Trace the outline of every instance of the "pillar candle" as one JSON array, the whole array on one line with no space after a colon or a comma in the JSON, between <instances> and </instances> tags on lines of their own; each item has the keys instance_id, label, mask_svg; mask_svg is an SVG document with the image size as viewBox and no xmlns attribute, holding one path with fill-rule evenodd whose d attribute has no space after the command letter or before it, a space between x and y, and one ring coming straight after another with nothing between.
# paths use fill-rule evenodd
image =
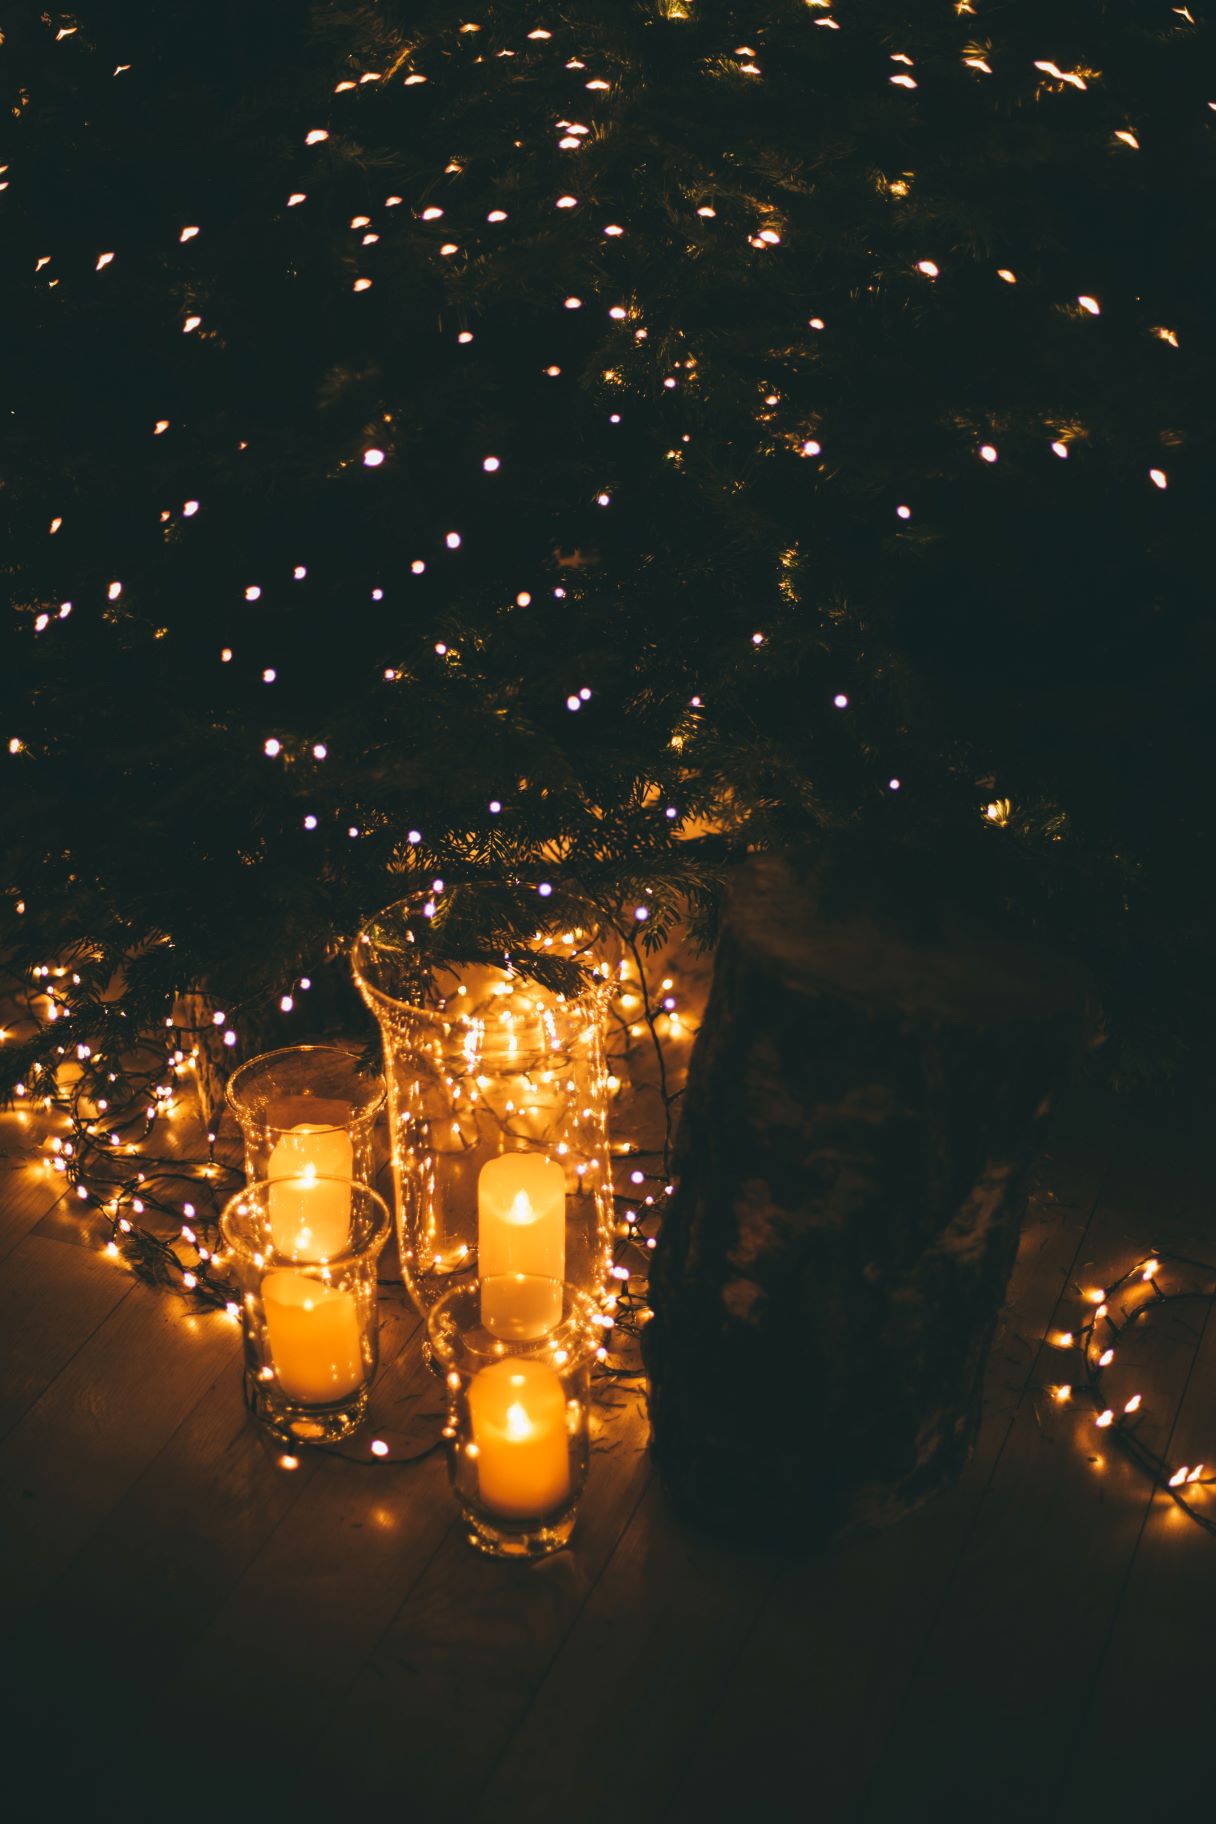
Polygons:
<instances>
[{"instance_id":1,"label":"pillar candle","mask_svg":"<svg viewBox=\"0 0 1216 1824\"><path fill-rule=\"evenodd\" d=\"M566 1189L562 1166L534 1152L506 1153L486 1163L478 1179L478 1269L482 1282L481 1316L487 1330L523 1340L542 1336L560 1322L562 1309L561 1283L565 1273ZM549 1282L545 1287L511 1283L502 1276L526 1275Z\"/></svg>"},{"instance_id":2,"label":"pillar candle","mask_svg":"<svg viewBox=\"0 0 1216 1824\"><path fill-rule=\"evenodd\" d=\"M550 1512L568 1498L570 1486L565 1394L558 1376L545 1363L523 1357L506 1358L478 1372L469 1388L469 1409L481 1501L489 1511L506 1518L538 1517Z\"/></svg>"},{"instance_id":3,"label":"pillar candle","mask_svg":"<svg viewBox=\"0 0 1216 1824\"><path fill-rule=\"evenodd\" d=\"M344 1129L300 1123L283 1134L270 1153L266 1174L269 1179L268 1213L273 1245L278 1253L305 1259L335 1258L347 1247L350 1229L350 1192L347 1185L321 1182L317 1179L351 1180L355 1155L350 1137Z\"/></svg>"},{"instance_id":4,"label":"pillar candle","mask_svg":"<svg viewBox=\"0 0 1216 1824\"><path fill-rule=\"evenodd\" d=\"M351 1292L328 1286L308 1275L282 1270L269 1273L262 1282L262 1296L271 1357L281 1389L291 1398L306 1404L327 1405L354 1392L366 1379L356 1298Z\"/></svg>"}]
</instances>

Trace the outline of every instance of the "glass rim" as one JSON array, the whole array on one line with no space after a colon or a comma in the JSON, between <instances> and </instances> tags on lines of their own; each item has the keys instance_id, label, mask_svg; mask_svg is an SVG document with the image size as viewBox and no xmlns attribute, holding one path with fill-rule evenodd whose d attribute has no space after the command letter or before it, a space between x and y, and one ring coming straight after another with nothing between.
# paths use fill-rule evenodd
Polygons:
<instances>
[{"instance_id":1,"label":"glass rim","mask_svg":"<svg viewBox=\"0 0 1216 1824\"><path fill-rule=\"evenodd\" d=\"M357 988L369 1005L373 1003L407 1013L418 1019L432 1022L445 1028L472 1028L478 1024L477 1017L456 1011L443 1012L391 993L372 982L360 964L361 945L372 942L367 935L374 923L406 908L422 907L439 896L429 889L419 889L386 905L362 921L350 947L351 969ZM554 995L563 1007L576 1011L594 1005L595 1000L604 994L612 978L609 973L590 982L575 995ZM475 882L462 883L454 882L451 886L490 884ZM478 966L493 968L500 966L488 962ZM599 920L600 930L607 921L605 917ZM589 911L594 909L592 901L586 902ZM522 946L534 955L529 946Z\"/></svg>"},{"instance_id":2,"label":"glass rim","mask_svg":"<svg viewBox=\"0 0 1216 1824\"><path fill-rule=\"evenodd\" d=\"M272 1048L242 1062L229 1076L224 1087L225 1104L239 1123L243 1120L234 1085L257 1066L292 1055L312 1053L326 1053L356 1061L359 1054L347 1047L322 1042ZM377 1085L377 1093L366 1105L352 1112L352 1120L360 1121L378 1114L385 1104L388 1089L383 1074L378 1073L374 1077L368 1074L367 1083ZM310 1124L317 1133L345 1132L352 1123L348 1121ZM287 1126L261 1120L258 1124L268 1132L286 1135L294 1132L298 1123Z\"/></svg>"},{"instance_id":3,"label":"glass rim","mask_svg":"<svg viewBox=\"0 0 1216 1824\"><path fill-rule=\"evenodd\" d=\"M393 1225L392 1216L385 1198L371 1186L359 1180L328 1174L314 1174L304 1180L310 1184L328 1184L345 1186L369 1199L375 1210L374 1226L363 1246L317 1260L300 1260L292 1256L281 1255L273 1248L254 1248L234 1232L232 1217L246 1214L234 1206L252 1197L266 1203L271 1184L300 1182L304 1174L279 1174L250 1183L227 1199L218 1219L220 1231L226 1246L244 1263L254 1265L259 1254L263 1257L263 1265L281 1260L284 1267L304 1272L345 1267L376 1253L383 1245Z\"/></svg>"},{"instance_id":4,"label":"glass rim","mask_svg":"<svg viewBox=\"0 0 1216 1824\"><path fill-rule=\"evenodd\" d=\"M424 1320L429 1345L446 1372L461 1372L460 1363L438 1330L440 1315L460 1298L480 1297L482 1285L497 1280L515 1285L560 1286L563 1294L563 1317L553 1329L535 1338L494 1337L494 1348L485 1351L485 1366L497 1360L540 1358L547 1344L571 1325L567 1358L559 1365L562 1373L577 1372L593 1360L602 1340L602 1331L596 1320L602 1313L602 1306L593 1296L571 1281L538 1274L510 1273L472 1276L449 1288L428 1310ZM457 1330L462 1343L470 1326Z\"/></svg>"}]
</instances>

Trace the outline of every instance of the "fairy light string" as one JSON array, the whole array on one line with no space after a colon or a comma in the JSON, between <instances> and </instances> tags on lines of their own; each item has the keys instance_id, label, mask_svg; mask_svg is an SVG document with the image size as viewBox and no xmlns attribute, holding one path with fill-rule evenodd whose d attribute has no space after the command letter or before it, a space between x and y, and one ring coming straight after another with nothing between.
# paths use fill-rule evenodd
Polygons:
<instances>
[{"instance_id":1,"label":"fairy light string","mask_svg":"<svg viewBox=\"0 0 1216 1824\"><path fill-rule=\"evenodd\" d=\"M86 1058L71 1083L50 1082L36 1098L19 1085L19 1120L57 1115L65 1131L48 1134L40 1150L44 1172L63 1179L73 1212L100 1234L102 1255L153 1283L177 1290L198 1306L239 1317L239 1292L228 1276L217 1221L225 1199L244 1184L244 1171L216 1157L220 1113L208 1131L205 1160L154 1149L156 1130L184 1113L190 1126L195 1071L207 1041L236 1030L226 1015L223 1025L175 1026L165 1034L163 1058L140 1066L129 1061L117 1096L115 1083ZM605 1302L615 1340L606 1335L601 1370L613 1378L635 1378L641 1369L618 1353L649 1316L645 1289L669 1179L671 1109L680 1092L668 1090L669 1073L682 1074L697 1023L679 1010L671 960L665 962L657 1008L646 979L646 960L634 934L630 933L628 958L622 963L610 1012L607 1092L614 1098L624 1089L642 1039L660 1071L665 1138L657 1155L630 1137L614 1140L616 1244ZM18 1008L27 1018L39 1017L36 1000L27 998ZM633 1017L640 999L647 1005L644 1023Z\"/></svg>"},{"instance_id":2,"label":"fairy light string","mask_svg":"<svg viewBox=\"0 0 1216 1824\"><path fill-rule=\"evenodd\" d=\"M1216 1464L1176 1462L1152 1448L1142 1430L1151 1412L1139 1390L1111 1402L1105 1378L1116 1366L1124 1340L1163 1309L1185 1303L1216 1306L1216 1265L1181 1254L1157 1249L1143 1256L1106 1286L1084 1290L1081 1320L1073 1330L1056 1330L1050 1338L1054 1346L1077 1357L1081 1370L1079 1386L1063 1381L1050 1388L1055 1403L1066 1407L1079 1392L1094 1407L1094 1424L1104 1442L1114 1446L1155 1488L1161 1490L1187 1518L1207 1532L1216 1535L1216 1517L1196 1505L1203 1490L1216 1483ZM1184 1270L1190 1278L1163 1290L1160 1281L1164 1268ZM1115 1308L1121 1294L1139 1294L1120 1311Z\"/></svg>"},{"instance_id":3,"label":"fairy light string","mask_svg":"<svg viewBox=\"0 0 1216 1824\"><path fill-rule=\"evenodd\" d=\"M92 230L87 210L48 208L25 148L41 117L153 107L165 76L141 27L117 45L102 10L12 26L14 53L36 42L45 82L21 88L0 162L15 297L57 362L68 300L84 296L100 331L126 342L158 312L160 390L129 386L138 425L116 404L94 471L64 472L65 421L38 393L14 394L28 473L14 480L14 591L4 638L38 688L0 686L0 757L25 853L0 901L0 939L37 1014L0 1049L0 1089L44 1111L66 1105L72 1132L47 1165L115 1225L110 1243L200 1298L225 1303L218 1269L183 1235L187 1184L213 1205L225 1168L146 1151L212 1036L172 1025L176 989L208 975L289 1015L310 987L306 964L388 878L530 867L556 851L630 891L658 928L730 850L788 829L789 805L912 819L926 801L985 841L1063 846L1069 818L1034 779L975 778L955 748L896 707L882 601L934 608L907 579L1030 475L1043 502L1098 486L1159 556L1177 544L1197 442L1187 427L1209 361L1197 302L1184 323L1154 272L1076 271L1013 213L960 222L942 171L995 107L1058 139L1061 166L1132 211L1152 195L1146 175L1184 146L1188 181L1202 182L1216 99L1178 82L1176 120L1127 56L1117 69L1098 56L1100 7L1061 27L1046 9L957 0L889 42L842 0L793 0L737 33L725 9L662 1L541 16L435 8L408 30L381 8L326 18L306 89L283 79L265 171L252 160L228 209L184 178L177 212ZM824 98L842 85L875 150L847 198L824 169L740 160L755 105L806 78ZM130 887L105 892L110 822L92 810L57 840L66 800L116 753L112 789L173 739L188 780L145 789L164 847L151 910ZM207 852L216 874L273 868L283 881L277 956L191 953L191 903L210 879L193 854L212 816L228 830ZM346 312L328 410L305 430L261 412L249 376L340 309ZM967 340L979 380L927 406L884 323ZM659 1049L665 1140L626 1209L623 1255L641 1272L667 1188L674 1105ZM1206 40L1201 17L1164 1L1135 9L1154 72L1170 79ZM644 979L622 1036L682 1043L682 1029ZM889 354L887 414L860 410L848 377ZM982 357L989 343L1017 345L1028 363L1024 402ZM696 109L723 123L724 152L682 163ZM392 768L418 750L485 755L455 784L434 764ZM695 92L645 61L653 31L698 74ZM645 185L623 137L643 102L651 109ZM132 1034L168 1032L164 1061L132 1074ZM96 676L134 679L107 720ZM979 596L1001 563L967 541ZM408 385L375 370L409 343ZM495 131L481 139L466 118L472 92ZM517 407L481 431L481 398ZM302 396L318 375L275 369ZM521 330L504 302L519 295L533 312ZM863 603L864 635L851 633L845 600ZM59 1088L73 1059L91 1090ZM644 1314L631 1277L618 1308Z\"/></svg>"}]
</instances>

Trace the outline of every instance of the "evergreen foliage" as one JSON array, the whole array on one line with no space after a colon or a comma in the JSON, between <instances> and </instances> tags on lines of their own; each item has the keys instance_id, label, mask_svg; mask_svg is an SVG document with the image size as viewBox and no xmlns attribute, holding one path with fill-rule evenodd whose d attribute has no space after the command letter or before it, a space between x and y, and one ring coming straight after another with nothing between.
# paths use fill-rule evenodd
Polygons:
<instances>
[{"instance_id":1,"label":"evergreen foliage","mask_svg":"<svg viewBox=\"0 0 1216 1824\"><path fill-rule=\"evenodd\" d=\"M435 875L565 879L613 904L645 898L660 933L689 894L703 908L730 853L768 842L838 855L841 877L891 851L1086 948L1106 995L1168 1006L1192 968L1202 911L1188 873L1189 797L1205 788L1214 253L1196 197L1211 194L1216 96L1209 30L1166 0L940 0L915 8L879 0L563 0L550 6L182 0L172 9L85 2L77 13L25 17L9 28L3 302L7 340L3 536L12 607L0 623L3 859L0 941L18 976L49 960L70 963L65 1019L4 1055L9 1084L85 1041L101 1061L168 1016L176 990L204 986L227 1008L267 1006L344 946L362 915Z\"/></svg>"}]
</instances>

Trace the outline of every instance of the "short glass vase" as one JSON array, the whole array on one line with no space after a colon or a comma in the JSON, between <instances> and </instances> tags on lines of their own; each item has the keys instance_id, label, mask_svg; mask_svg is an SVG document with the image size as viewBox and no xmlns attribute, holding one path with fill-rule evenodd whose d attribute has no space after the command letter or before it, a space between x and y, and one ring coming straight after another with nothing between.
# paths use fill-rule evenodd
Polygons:
<instances>
[{"instance_id":1,"label":"short glass vase","mask_svg":"<svg viewBox=\"0 0 1216 1824\"><path fill-rule=\"evenodd\" d=\"M304 1045L267 1052L242 1064L227 1081L226 1100L241 1129L249 1182L288 1177L326 1177L372 1184L375 1178L375 1129L386 1100L383 1077L360 1068L357 1054L336 1045Z\"/></svg>"},{"instance_id":2,"label":"short glass vase","mask_svg":"<svg viewBox=\"0 0 1216 1824\"><path fill-rule=\"evenodd\" d=\"M386 1203L374 1190L351 1179L278 1179L251 1184L230 1199L220 1218L221 1236L241 1293L247 1402L258 1418L278 1435L293 1441L331 1444L352 1434L364 1417L378 1362L378 1260L392 1223ZM315 1227L296 1227L300 1201L319 1196L325 1201L327 1228L321 1248Z\"/></svg>"},{"instance_id":3,"label":"short glass vase","mask_svg":"<svg viewBox=\"0 0 1216 1824\"><path fill-rule=\"evenodd\" d=\"M469 1280L449 1290L430 1311L427 1322L431 1351L447 1387L450 1478L470 1544L488 1556L531 1560L549 1555L569 1543L588 1470L590 1374L601 1339L598 1304L575 1286L519 1274ZM542 1337L535 1334L534 1313L540 1305L552 1307L558 1320Z\"/></svg>"},{"instance_id":4,"label":"short glass vase","mask_svg":"<svg viewBox=\"0 0 1216 1824\"><path fill-rule=\"evenodd\" d=\"M352 957L356 982L382 1033L400 1256L405 1284L424 1315L460 1275L513 1273L574 1285L596 1298L607 1290L614 1242L604 1024L619 945L614 933L585 903L529 897L527 935L520 940L502 911L504 892L472 883L405 899L376 916L359 932ZM551 1326L544 1311L537 1313L538 1333Z\"/></svg>"}]
</instances>

